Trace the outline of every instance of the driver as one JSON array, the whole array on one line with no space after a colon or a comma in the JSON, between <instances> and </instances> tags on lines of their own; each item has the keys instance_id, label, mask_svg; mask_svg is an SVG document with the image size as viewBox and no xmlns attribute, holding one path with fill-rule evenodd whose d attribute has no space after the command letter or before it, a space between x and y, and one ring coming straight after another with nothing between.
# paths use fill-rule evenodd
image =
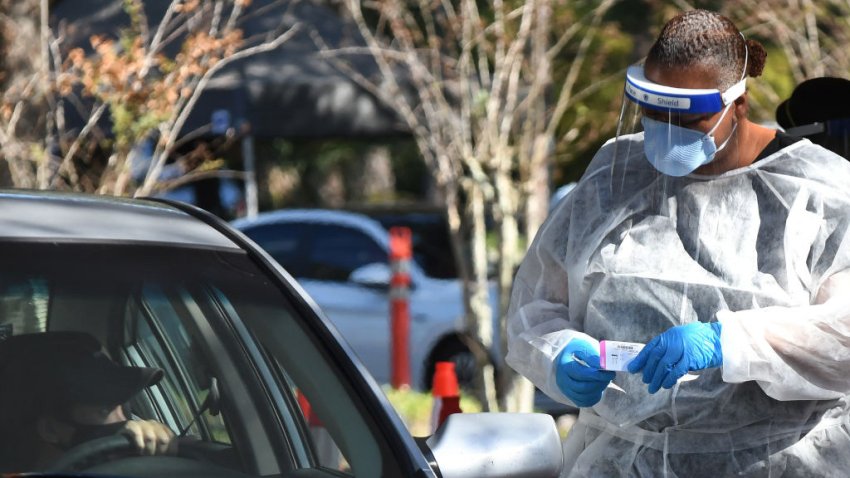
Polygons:
<instances>
[{"instance_id":1,"label":"driver","mask_svg":"<svg viewBox=\"0 0 850 478\"><path fill-rule=\"evenodd\" d=\"M164 376L161 369L123 366L116 364L103 353L101 345L95 337L83 332L48 332L12 336L0 343L0 434L0 471L43 471L67 451L84 442L120 433L130 436L139 455L174 454L178 440L170 429L157 421L129 420L122 406L143 389L156 383Z\"/></svg>"}]
</instances>

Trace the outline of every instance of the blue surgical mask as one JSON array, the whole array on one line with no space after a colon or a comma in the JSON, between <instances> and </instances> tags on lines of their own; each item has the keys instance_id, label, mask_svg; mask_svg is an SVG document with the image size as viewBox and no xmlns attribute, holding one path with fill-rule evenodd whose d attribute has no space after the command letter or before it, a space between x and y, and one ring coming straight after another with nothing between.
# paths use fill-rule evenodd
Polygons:
<instances>
[{"instance_id":1,"label":"blue surgical mask","mask_svg":"<svg viewBox=\"0 0 850 478\"><path fill-rule=\"evenodd\" d=\"M645 155L651 164L660 172L667 175L677 177L688 175L701 166L710 163L718 152L724 148L733 135L738 123L735 124L731 133L721 146L717 147L712 134L733 104L729 104L726 108L716 124L707 133L674 125L656 120L643 116L641 120L644 130L644 143Z\"/></svg>"}]
</instances>

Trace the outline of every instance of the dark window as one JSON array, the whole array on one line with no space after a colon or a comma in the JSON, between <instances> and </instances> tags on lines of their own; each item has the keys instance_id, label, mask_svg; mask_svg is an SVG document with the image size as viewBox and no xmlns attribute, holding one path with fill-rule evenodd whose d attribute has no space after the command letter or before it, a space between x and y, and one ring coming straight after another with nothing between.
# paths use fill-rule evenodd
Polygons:
<instances>
[{"instance_id":1,"label":"dark window","mask_svg":"<svg viewBox=\"0 0 850 478\"><path fill-rule=\"evenodd\" d=\"M147 284L142 288L141 304L131 303L128 307L129 320L126 325L134 328L128 332L130 337L136 338L141 357L147 358L148 362L140 365L149 366L153 364L165 370L164 378L160 383L167 398L162 405L171 406L178 430L184 430L191 422L192 427L187 431L188 435L228 444L232 442L224 423L222 414L205 413L193 422L194 417L209 390L211 373L199 347L190 336L184 323L190 319L181 315L172 303L173 299L169 299L159 285ZM192 299L184 297L183 301Z\"/></svg>"},{"instance_id":2,"label":"dark window","mask_svg":"<svg viewBox=\"0 0 850 478\"><path fill-rule=\"evenodd\" d=\"M307 272L302 276L318 280L341 281L346 281L354 270L367 264L388 262L388 252L379 246L373 239L361 232L351 228L331 225L314 225L309 247Z\"/></svg>"},{"instance_id":3,"label":"dark window","mask_svg":"<svg viewBox=\"0 0 850 478\"><path fill-rule=\"evenodd\" d=\"M16 282L0 279L0 341L8 335L24 333L41 332L46 329L47 315L49 299L49 287L47 282L42 279L21 280Z\"/></svg>"},{"instance_id":4,"label":"dark window","mask_svg":"<svg viewBox=\"0 0 850 478\"><path fill-rule=\"evenodd\" d=\"M450 233L447 220L444 214L431 212L415 213L371 213L371 217L379 222L388 230L392 227L397 226L409 227L412 233L413 251L415 261L429 277L444 279L454 279L458 277L450 239Z\"/></svg>"},{"instance_id":5,"label":"dark window","mask_svg":"<svg viewBox=\"0 0 850 478\"><path fill-rule=\"evenodd\" d=\"M196 472L188 459L173 465L195 476L226 476L225 472L205 473L202 464L220 465L257 476L285 475L350 476L342 473L357 469L357 476L412 476L409 466L402 470L391 447L392 431L375 411L375 397L355 386L343 351L333 346L334 336L317 324L319 320L292 289L274 281L243 252L140 245L2 242L4 253L0 280L0 331L11 328L13 333L64 330L84 331L98 338L115 360L138 366L155 366L165 371L163 380L134 397L132 411L139 418L160 420L177 432L188 426L216 383L219 392L218 415L207 410L191 426L186 434L198 439L181 443L181 449L200 466ZM0 418L0 451L9 450L21 430L4 428L8 417ZM125 469L116 460L115 475L132 475L129 463ZM165 476L171 476L169 462L161 461ZM331 470L315 473L295 471L304 468ZM252 354L253 343L268 354ZM20 413L8 408L0 411Z\"/></svg>"},{"instance_id":6,"label":"dark window","mask_svg":"<svg viewBox=\"0 0 850 478\"><path fill-rule=\"evenodd\" d=\"M280 223L282 224L263 225L250 228L243 231L246 235L254 241L291 274L296 277L305 277L305 264L303 260L303 245L306 239L309 225L299 223Z\"/></svg>"}]
</instances>

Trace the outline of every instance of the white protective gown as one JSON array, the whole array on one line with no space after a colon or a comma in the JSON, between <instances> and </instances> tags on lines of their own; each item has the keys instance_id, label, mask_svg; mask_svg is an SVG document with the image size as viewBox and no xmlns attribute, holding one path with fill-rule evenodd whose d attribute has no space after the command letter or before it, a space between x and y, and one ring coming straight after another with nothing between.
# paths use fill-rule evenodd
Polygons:
<instances>
[{"instance_id":1,"label":"white protective gown","mask_svg":"<svg viewBox=\"0 0 850 478\"><path fill-rule=\"evenodd\" d=\"M850 162L804 139L748 166L717 176L691 175L679 178L661 175L644 159L641 133L608 142L597 154L580 182L542 226L516 276L509 314L507 363L556 400L572 404L556 387L554 361L560 350L574 337L645 343L670 327L699 320L722 322L723 367L696 372L701 376L650 396L640 374L618 373L614 382L626 392L609 387L597 405L582 410L565 443L566 477L850 476L850 421L847 396L850 385Z\"/></svg>"}]
</instances>

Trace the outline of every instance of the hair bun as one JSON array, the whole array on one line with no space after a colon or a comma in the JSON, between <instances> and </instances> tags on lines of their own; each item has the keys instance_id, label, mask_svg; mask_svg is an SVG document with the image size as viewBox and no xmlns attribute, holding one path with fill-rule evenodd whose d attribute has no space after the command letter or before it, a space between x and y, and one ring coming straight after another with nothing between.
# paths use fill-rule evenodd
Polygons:
<instances>
[{"instance_id":1,"label":"hair bun","mask_svg":"<svg viewBox=\"0 0 850 478\"><path fill-rule=\"evenodd\" d=\"M767 55L766 51L762 44L756 40L752 39L746 39L746 46L748 50L748 69L747 74L751 77L757 77L761 75L764 69Z\"/></svg>"}]
</instances>

